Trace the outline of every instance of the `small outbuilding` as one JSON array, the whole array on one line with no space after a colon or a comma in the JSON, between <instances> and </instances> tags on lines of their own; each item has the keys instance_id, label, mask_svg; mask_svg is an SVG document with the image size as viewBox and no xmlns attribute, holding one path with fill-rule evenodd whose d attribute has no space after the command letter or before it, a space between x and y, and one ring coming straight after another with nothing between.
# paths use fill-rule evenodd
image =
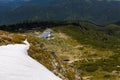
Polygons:
<instances>
[{"instance_id":1,"label":"small outbuilding","mask_svg":"<svg viewBox=\"0 0 120 80\"><path fill-rule=\"evenodd\" d=\"M41 35L40 37L46 39L53 39L54 37L51 29L46 29Z\"/></svg>"}]
</instances>

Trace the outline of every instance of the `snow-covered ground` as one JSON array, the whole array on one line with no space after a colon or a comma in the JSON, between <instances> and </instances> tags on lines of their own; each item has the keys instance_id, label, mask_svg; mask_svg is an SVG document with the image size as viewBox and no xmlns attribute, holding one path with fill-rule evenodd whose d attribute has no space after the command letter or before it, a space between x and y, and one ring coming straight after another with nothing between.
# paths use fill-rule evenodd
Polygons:
<instances>
[{"instance_id":1,"label":"snow-covered ground","mask_svg":"<svg viewBox=\"0 0 120 80\"><path fill-rule=\"evenodd\" d=\"M0 80L63 80L61 79L55 75L41 64L39 63L35 60L28 56L27 51L28 50L30 45L29 44L27 41L24 41L25 44L12 44L4 46L0 46Z\"/></svg>"}]
</instances>

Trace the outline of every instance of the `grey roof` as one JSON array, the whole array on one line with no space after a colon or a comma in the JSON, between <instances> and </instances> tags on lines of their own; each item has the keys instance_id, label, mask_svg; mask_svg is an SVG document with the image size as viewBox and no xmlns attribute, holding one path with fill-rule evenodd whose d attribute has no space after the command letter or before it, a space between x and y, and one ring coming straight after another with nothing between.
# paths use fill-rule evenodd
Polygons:
<instances>
[{"instance_id":1,"label":"grey roof","mask_svg":"<svg viewBox=\"0 0 120 80\"><path fill-rule=\"evenodd\" d=\"M41 35L42 38L46 38L50 36L48 35L51 35L51 32L47 31L44 31Z\"/></svg>"}]
</instances>

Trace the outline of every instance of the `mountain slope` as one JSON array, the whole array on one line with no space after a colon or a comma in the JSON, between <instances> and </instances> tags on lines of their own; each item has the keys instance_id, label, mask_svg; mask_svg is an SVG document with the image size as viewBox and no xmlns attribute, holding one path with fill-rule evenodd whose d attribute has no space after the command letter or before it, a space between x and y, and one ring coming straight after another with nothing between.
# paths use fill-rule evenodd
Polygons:
<instances>
[{"instance_id":1,"label":"mountain slope","mask_svg":"<svg viewBox=\"0 0 120 80\"><path fill-rule=\"evenodd\" d=\"M110 24L111 25L103 26L105 27L99 26L98 26L95 24L89 22L81 21L35 21L31 22L27 22L15 24L8 25L4 25L0 26L0 29L12 32L16 32L21 31L19 32L24 32L28 30L28 31L34 29L32 30L36 29L34 30L40 29L44 29L48 27L52 28L53 27L58 28L57 31L61 31L67 34L68 35L69 35L76 40L78 40L78 42L85 44L89 44L95 47L101 48L104 49L104 48L107 49L113 49L117 48L119 44L118 45L119 41L119 30L120 30L119 26Z\"/></svg>"},{"instance_id":2,"label":"mountain slope","mask_svg":"<svg viewBox=\"0 0 120 80\"><path fill-rule=\"evenodd\" d=\"M77 75L81 75L83 79L83 80L87 80L87 78L94 80L103 80L109 79L112 80L118 80L120 79L119 77L120 67L118 66L120 61L119 58L120 58L119 53L119 46L120 44L119 37L114 34L111 33L116 32L116 28L119 32L119 26L118 26L111 24L105 27L101 27L96 25L92 23L86 22L82 22L82 21L77 23L69 22L67 23L73 23L71 24L62 25L51 27L52 31L53 29L54 39L50 40L44 39L40 39L46 47L47 50L51 50L56 51L60 58L70 66L75 68L77 72L76 71ZM33 29L33 32L30 32L29 35L38 37L42 32L44 30L40 30L34 31ZM109 31L110 33L110 34L108 33ZM112 29L113 31L110 30Z\"/></svg>"},{"instance_id":3,"label":"mountain slope","mask_svg":"<svg viewBox=\"0 0 120 80\"><path fill-rule=\"evenodd\" d=\"M1 29L12 32L13 33L9 33L1 31L0 32L0 44L17 43L19 43L25 39L27 34L28 41L31 43L31 47L29 51L29 55L44 65L49 69L61 77L62 77L62 79L66 78L69 80L75 80L74 76L78 76L76 77L82 76L83 80L89 79L96 80L107 80L107 79L112 80L119 80L120 66L119 68L120 59L119 61L120 55L119 57L120 49L120 36L119 30L120 32L120 26L114 24L110 24L106 26L102 27L89 22L79 21L37 21L35 22L27 22L9 25L6 25L0 26ZM52 33L54 34L54 39L48 40L50 39L42 39L39 37L43 30L48 27L52 29ZM19 32L23 33L25 34L16 34Z\"/></svg>"},{"instance_id":4,"label":"mountain slope","mask_svg":"<svg viewBox=\"0 0 120 80\"><path fill-rule=\"evenodd\" d=\"M12 44L19 43L20 43L27 38L30 43L30 45L31 45L29 50L28 53L32 58L36 60L43 65L47 67L50 71L55 72L53 73L60 77L64 80L73 80L75 79L74 75L75 75L74 71L66 66L67 65L63 63L59 57L60 56L54 55L53 54L52 56L51 51L47 51L45 50L41 47L42 45L41 39L40 41L39 38L37 38L32 36L26 35L28 34L24 34L16 33L18 34L14 33L11 33L3 31L0 31L0 45Z\"/></svg>"},{"instance_id":5,"label":"mountain slope","mask_svg":"<svg viewBox=\"0 0 120 80\"><path fill-rule=\"evenodd\" d=\"M120 16L120 2L118 1L110 1L104 0L100 1L96 0L63 0L49 0L45 1L39 0L30 0L32 1L22 2L18 3L15 1L11 3L15 3L17 6L12 8L10 11L11 12L4 12L4 19L0 19L3 21L0 23L6 23L17 22L25 20L58 20L85 20L92 21L98 24L107 24L112 22L116 22L120 20L119 18Z\"/></svg>"}]
</instances>

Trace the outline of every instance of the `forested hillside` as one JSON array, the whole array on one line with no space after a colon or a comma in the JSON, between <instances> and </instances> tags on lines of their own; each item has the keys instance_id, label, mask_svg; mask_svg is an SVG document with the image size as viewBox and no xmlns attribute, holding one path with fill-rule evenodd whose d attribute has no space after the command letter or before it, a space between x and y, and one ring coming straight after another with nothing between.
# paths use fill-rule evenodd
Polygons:
<instances>
[{"instance_id":1,"label":"forested hillside","mask_svg":"<svg viewBox=\"0 0 120 80\"><path fill-rule=\"evenodd\" d=\"M48 0L27 0L29 1L21 0L15 0L11 1L0 1L0 3L2 7L2 10L0 7L0 16L4 17L0 19L0 24L8 23L12 23L29 20L84 20L91 21L95 23L103 25L114 22L120 21L119 16L120 18L120 1L116 0L82 0ZM9 10L7 9L6 8L6 7L10 9ZM5 12L1 11L4 10L5 10ZM3 15L1 14L4 13Z\"/></svg>"}]
</instances>

